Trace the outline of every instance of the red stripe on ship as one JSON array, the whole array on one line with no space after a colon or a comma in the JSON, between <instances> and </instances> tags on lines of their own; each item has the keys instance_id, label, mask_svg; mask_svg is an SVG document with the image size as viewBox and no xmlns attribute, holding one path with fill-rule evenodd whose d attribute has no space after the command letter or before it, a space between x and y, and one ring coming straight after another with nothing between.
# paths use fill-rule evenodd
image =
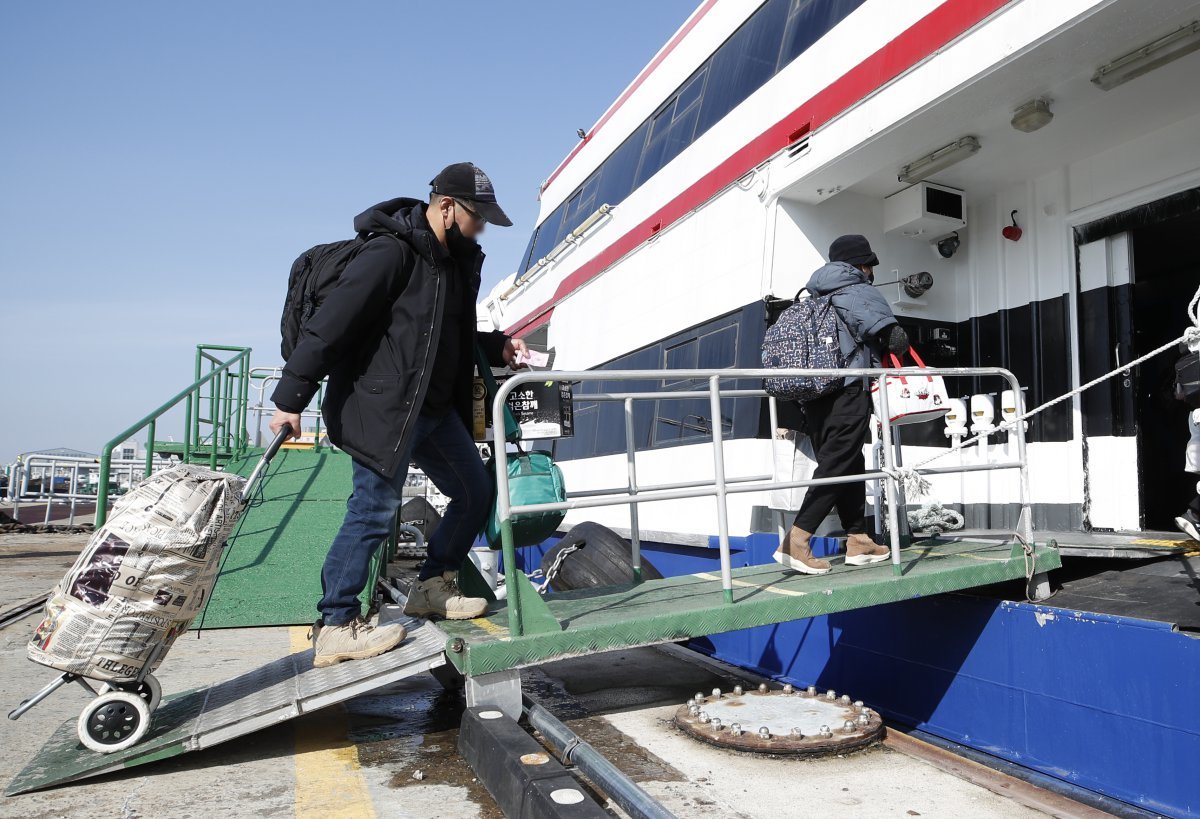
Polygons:
<instances>
[{"instance_id":1,"label":"red stripe on ship","mask_svg":"<svg viewBox=\"0 0 1200 819\"><path fill-rule=\"evenodd\" d=\"M809 131L818 128L849 109L886 84L941 49L1012 0L948 0L941 5L732 155L669 202L564 279L557 288L553 298L507 328L509 334L535 329L548 321L554 305L583 285L656 233L683 217L749 171Z\"/></svg>"}]
</instances>

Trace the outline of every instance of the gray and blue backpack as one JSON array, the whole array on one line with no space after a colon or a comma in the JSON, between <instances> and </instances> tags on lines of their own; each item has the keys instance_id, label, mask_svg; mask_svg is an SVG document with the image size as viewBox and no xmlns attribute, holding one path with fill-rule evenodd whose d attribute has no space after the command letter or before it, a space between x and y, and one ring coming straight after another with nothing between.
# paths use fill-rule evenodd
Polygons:
<instances>
[{"instance_id":1,"label":"gray and blue backpack","mask_svg":"<svg viewBox=\"0 0 1200 819\"><path fill-rule=\"evenodd\" d=\"M769 369L811 369L832 370L845 367L848 357L842 353L839 338L839 319L830 294L817 296L802 289L793 303L766 332L762 346L762 367ZM781 399L806 403L836 391L844 383L844 375L764 378L764 388L769 395Z\"/></svg>"}]
</instances>

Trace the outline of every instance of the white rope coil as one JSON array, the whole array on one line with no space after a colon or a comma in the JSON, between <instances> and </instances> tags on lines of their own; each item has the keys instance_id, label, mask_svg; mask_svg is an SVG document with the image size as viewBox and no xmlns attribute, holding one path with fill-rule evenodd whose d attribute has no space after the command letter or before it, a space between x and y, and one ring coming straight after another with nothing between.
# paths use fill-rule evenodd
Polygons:
<instances>
[{"instance_id":1,"label":"white rope coil","mask_svg":"<svg viewBox=\"0 0 1200 819\"><path fill-rule=\"evenodd\" d=\"M934 502L923 506L920 510L908 513L908 519L911 530L917 532L927 532L933 534L938 534L963 528L965 521L964 516L956 511L945 507L939 503Z\"/></svg>"}]
</instances>

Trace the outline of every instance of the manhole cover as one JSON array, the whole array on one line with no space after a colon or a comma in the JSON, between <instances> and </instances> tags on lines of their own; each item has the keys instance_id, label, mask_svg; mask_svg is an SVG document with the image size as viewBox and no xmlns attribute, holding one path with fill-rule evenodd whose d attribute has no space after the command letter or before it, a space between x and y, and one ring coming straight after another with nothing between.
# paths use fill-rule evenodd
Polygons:
<instances>
[{"instance_id":1,"label":"manhole cover","mask_svg":"<svg viewBox=\"0 0 1200 819\"><path fill-rule=\"evenodd\" d=\"M879 740L883 732L883 723L879 715L860 701L852 701L848 695L838 695L833 691L819 692L814 686L802 691L789 685L780 690L771 690L764 684L755 689L738 686L728 693L715 688L709 695L699 692L676 711L675 722L683 731L704 742L733 749L763 753L796 755L840 752L858 748Z\"/></svg>"}]
</instances>

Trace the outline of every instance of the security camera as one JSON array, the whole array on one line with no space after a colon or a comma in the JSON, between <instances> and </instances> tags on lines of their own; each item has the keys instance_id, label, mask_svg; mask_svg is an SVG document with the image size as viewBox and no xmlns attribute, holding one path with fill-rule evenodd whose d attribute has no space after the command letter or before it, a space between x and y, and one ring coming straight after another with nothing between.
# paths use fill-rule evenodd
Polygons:
<instances>
[{"instance_id":1,"label":"security camera","mask_svg":"<svg viewBox=\"0 0 1200 819\"><path fill-rule=\"evenodd\" d=\"M911 298L917 298L923 295L933 287L933 276L928 272L921 272L903 277L899 281L903 288L906 295Z\"/></svg>"},{"instance_id":2,"label":"security camera","mask_svg":"<svg viewBox=\"0 0 1200 819\"><path fill-rule=\"evenodd\" d=\"M952 234L933 243L935 249L938 256L944 259L948 259L954 256L961 244L961 240L957 232L952 233Z\"/></svg>"}]
</instances>

